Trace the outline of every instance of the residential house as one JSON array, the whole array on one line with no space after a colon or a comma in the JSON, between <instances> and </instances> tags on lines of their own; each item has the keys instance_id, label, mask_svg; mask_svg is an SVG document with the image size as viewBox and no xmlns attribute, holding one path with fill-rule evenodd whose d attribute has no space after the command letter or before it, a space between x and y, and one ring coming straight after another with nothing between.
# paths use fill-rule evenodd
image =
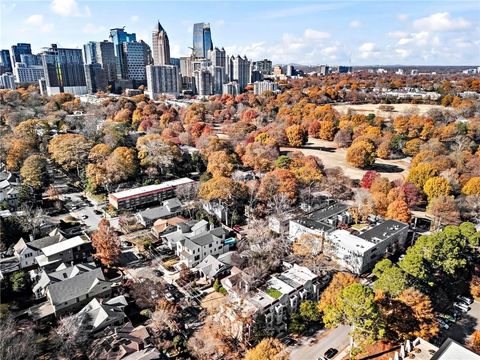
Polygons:
<instances>
[{"instance_id":1,"label":"residential house","mask_svg":"<svg viewBox=\"0 0 480 360\"><path fill-rule=\"evenodd\" d=\"M176 230L162 236L162 238L166 243L171 250L176 250L178 242L186 239L193 236L206 232L209 228L209 223L204 220L196 221L198 220L188 220L190 221L178 222L176 225Z\"/></svg>"},{"instance_id":2,"label":"residential house","mask_svg":"<svg viewBox=\"0 0 480 360\"><path fill-rule=\"evenodd\" d=\"M46 296L46 291L48 286L54 283L62 281L66 279L75 277L79 274L89 271L95 270L98 267L93 263L76 264L78 265L68 266L63 263L58 266L53 272L48 272L44 270L46 269L41 269L38 274L34 269L30 273L32 280L35 284L32 289L34 296L38 299L42 298Z\"/></svg>"},{"instance_id":3,"label":"residential house","mask_svg":"<svg viewBox=\"0 0 480 360\"><path fill-rule=\"evenodd\" d=\"M81 321L83 328L87 331L94 333L102 330L109 326L117 326L123 324L125 321L126 316L123 309L128 305L126 298L122 295L102 302L95 298L93 299L74 316Z\"/></svg>"},{"instance_id":4,"label":"residential house","mask_svg":"<svg viewBox=\"0 0 480 360\"><path fill-rule=\"evenodd\" d=\"M0 202L6 201L9 206L15 208L18 206L18 202L19 188L21 184L17 176L10 172L6 171L0 171Z\"/></svg>"},{"instance_id":5,"label":"residential house","mask_svg":"<svg viewBox=\"0 0 480 360\"><path fill-rule=\"evenodd\" d=\"M251 317L254 321L263 318L265 329L275 334L286 330L289 315L297 311L302 302L308 300L318 301L321 290L328 283L329 277L320 277L312 272L308 268L294 264L284 263L285 270L279 274L272 275L262 288L249 293L250 278L237 268L232 268L231 275L221 280L222 285L230 295L231 302L220 311L217 320L235 336L242 336L246 325L234 320L241 312L240 318Z\"/></svg>"},{"instance_id":6,"label":"residential house","mask_svg":"<svg viewBox=\"0 0 480 360\"><path fill-rule=\"evenodd\" d=\"M236 238L227 238L228 231L221 227L218 227L207 231L184 239L177 242L177 246L176 253L180 260L186 264L189 268L196 266L209 255L216 256L223 254L231 250L231 249L236 243Z\"/></svg>"},{"instance_id":7,"label":"residential house","mask_svg":"<svg viewBox=\"0 0 480 360\"><path fill-rule=\"evenodd\" d=\"M150 335L146 327L142 325L135 327L129 322L120 327L109 327L99 334L96 340L90 345L88 359L120 360L152 360L162 358L159 352L150 342Z\"/></svg>"},{"instance_id":8,"label":"residential house","mask_svg":"<svg viewBox=\"0 0 480 360\"><path fill-rule=\"evenodd\" d=\"M14 246L14 255L19 261L21 270L22 269L33 267L37 265L35 261L35 257L42 255L43 248L47 247L65 240L67 239L57 231L52 231L49 236L28 242L26 242L22 237Z\"/></svg>"},{"instance_id":9,"label":"residential house","mask_svg":"<svg viewBox=\"0 0 480 360\"><path fill-rule=\"evenodd\" d=\"M149 227L153 225L156 220L161 219L166 219L174 217L182 211L182 204L178 198L170 198L172 199L165 200L161 206L151 208L141 211L136 214L137 221L145 227Z\"/></svg>"},{"instance_id":10,"label":"residential house","mask_svg":"<svg viewBox=\"0 0 480 360\"><path fill-rule=\"evenodd\" d=\"M48 271L57 267L62 263L79 263L93 260L92 255L93 248L90 240L87 235L82 235L61 241L45 247L41 249L41 254L35 257L35 260L39 267L44 268Z\"/></svg>"},{"instance_id":11,"label":"residential house","mask_svg":"<svg viewBox=\"0 0 480 360\"><path fill-rule=\"evenodd\" d=\"M179 223L183 223L187 221L186 219L179 216L174 216L176 217L165 219L159 219L155 221L151 229L151 233L156 239L160 239L162 235L173 232L177 230L177 226Z\"/></svg>"},{"instance_id":12,"label":"residential house","mask_svg":"<svg viewBox=\"0 0 480 360\"><path fill-rule=\"evenodd\" d=\"M201 275L205 279L212 281L216 279L220 278L226 275L230 274L230 269L238 263L240 259L238 253L235 251L229 251L228 253L222 254L217 257L209 255L202 260L195 268Z\"/></svg>"},{"instance_id":13,"label":"residential house","mask_svg":"<svg viewBox=\"0 0 480 360\"><path fill-rule=\"evenodd\" d=\"M81 273L73 277L57 282L51 284L47 287L46 292L47 299L53 310L56 316L79 309L87 302L96 297L105 298L110 297L111 291L111 283L106 280L100 267L93 270Z\"/></svg>"},{"instance_id":14,"label":"residential house","mask_svg":"<svg viewBox=\"0 0 480 360\"><path fill-rule=\"evenodd\" d=\"M395 220L385 220L355 235L345 230L336 230L326 235L326 241L325 252L337 258L340 264L356 274L361 274L370 269L381 259L396 252L396 250L405 246L405 242L408 234L409 225Z\"/></svg>"}]
</instances>

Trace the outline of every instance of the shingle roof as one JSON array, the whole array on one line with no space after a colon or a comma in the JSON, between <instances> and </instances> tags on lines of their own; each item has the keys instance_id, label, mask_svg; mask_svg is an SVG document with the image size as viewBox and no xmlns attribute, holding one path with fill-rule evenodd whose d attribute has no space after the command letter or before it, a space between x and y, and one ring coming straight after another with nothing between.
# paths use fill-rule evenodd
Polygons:
<instances>
[{"instance_id":1,"label":"shingle roof","mask_svg":"<svg viewBox=\"0 0 480 360\"><path fill-rule=\"evenodd\" d=\"M54 305L69 301L78 297L88 294L92 287L100 281L107 283L110 287L110 282L106 282L102 271L99 267L94 270L89 271L68 279L49 285L48 290L50 294L51 301Z\"/></svg>"},{"instance_id":2,"label":"shingle roof","mask_svg":"<svg viewBox=\"0 0 480 360\"><path fill-rule=\"evenodd\" d=\"M35 240L26 243L27 246L35 250L41 250L44 248L60 242L66 239L61 235L52 235L54 236L49 236Z\"/></svg>"},{"instance_id":3,"label":"shingle roof","mask_svg":"<svg viewBox=\"0 0 480 360\"><path fill-rule=\"evenodd\" d=\"M125 318L125 314L123 310L128 304L124 296L122 295L101 303L95 298L88 303L84 308L77 313L78 318L83 316L83 323L87 329L94 331L98 331L112 323Z\"/></svg>"}]
</instances>

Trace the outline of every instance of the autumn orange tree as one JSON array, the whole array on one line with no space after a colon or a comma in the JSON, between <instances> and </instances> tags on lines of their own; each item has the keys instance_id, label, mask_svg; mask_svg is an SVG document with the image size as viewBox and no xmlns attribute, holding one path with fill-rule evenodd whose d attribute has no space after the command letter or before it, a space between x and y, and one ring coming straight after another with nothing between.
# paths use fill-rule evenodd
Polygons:
<instances>
[{"instance_id":1,"label":"autumn orange tree","mask_svg":"<svg viewBox=\"0 0 480 360\"><path fill-rule=\"evenodd\" d=\"M121 253L120 242L117 234L115 230L110 226L110 222L106 219L101 219L99 223L98 228L92 235L92 246L95 248L96 252L94 256L101 261L101 263L107 266L113 265L118 259Z\"/></svg>"},{"instance_id":2,"label":"autumn orange tree","mask_svg":"<svg viewBox=\"0 0 480 360\"><path fill-rule=\"evenodd\" d=\"M338 296L344 288L348 287L348 286L357 282L354 276L348 273L340 272L336 272L332 278L329 284L322 293L318 306L320 311L323 312L330 307L338 307Z\"/></svg>"},{"instance_id":3,"label":"autumn orange tree","mask_svg":"<svg viewBox=\"0 0 480 360\"><path fill-rule=\"evenodd\" d=\"M266 174L262 179L260 185L258 194L258 198L268 202L271 199L277 194L281 193L286 195L290 200L290 201L295 202L297 197L298 191L298 184L297 179L295 175L292 171L285 169L276 169Z\"/></svg>"},{"instance_id":4,"label":"autumn orange tree","mask_svg":"<svg viewBox=\"0 0 480 360\"><path fill-rule=\"evenodd\" d=\"M375 163L375 148L373 144L367 141L358 141L353 144L349 147L347 151L346 158L347 162L353 166L360 168L365 168L371 166Z\"/></svg>"},{"instance_id":5,"label":"autumn orange tree","mask_svg":"<svg viewBox=\"0 0 480 360\"><path fill-rule=\"evenodd\" d=\"M20 170L20 174L25 184L30 186L36 190L40 190L46 182L47 176L47 170L46 168L47 162L44 156L36 154L30 156L25 160L21 169Z\"/></svg>"},{"instance_id":6,"label":"autumn orange tree","mask_svg":"<svg viewBox=\"0 0 480 360\"><path fill-rule=\"evenodd\" d=\"M232 173L234 169L233 157L225 151L217 151L209 154L208 160L207 171L214 176L220 176L229 177Z\"/></svg>"},{"instance_id":7,"label":"autumn orange tree","mask_svg":"<svg viewBox=\"0 0 480 360\"><path fill-rule=\"evenodd\" d=\"M290 357L286 353L282 354L285 349L285 346L278 339L274 338L264 338L258 345L251 349L247 351L246 355L244 360L286 360Z\"/></svg>"},{"instance_id":8,"label":"autumn orange tree","mask_svg":"<svg viewBox=\"0 0 480 360\"><path fill-rule=\"evenodd\" d=\"M480 330L477 330L473 332L473 333L470 337L469 341L468 342L468 347L473 351L477 353L477 354L480 353Z\"/></svg>"},{"instance_id":9,"label":"autumn orange tree","mask_svg":"<svg viewBox=\"0 0 480 360\"><path fill-rule=\"evenodd\" d=\"M465 184L462 189L462 193L466 195L480 195L480 177L471 177Z\"/></svg>"},{"instance_id":10,"label":"autumn orange tree","mask_svg":"<svg viewBox=\"0 0 480 360\"><path fill-rule=\"evenodd\" d=\"M386 217L395 220L407 223L407 224L410 223L410 211L407 204L404 200L400 199L397 199L389 204L387 210Z\"/></svg>"},{"instance_id":11,"label":"autumn orange tree","mask_svg":"<svg viewBox=\"0 0 480 360\"><path fill-rule=\"evenodd\" d=\"M303 129L301 125L293 125L285 129L285 133L287 137L289 145L293 147L299 147L303 145L307 142L308 137L307 136L307 132Z\"/></svg>"},{"instance_id":12,"label":"autumn orange tree","mask_svg":"<svg viewBox=\"0 0 480 360\"><path fill-rule=\"evenodd\" d=\"M77 170L77 173L86 164L91 147L94 145L82 135L78 134L62 134L56 136L51 139L48 145L48 150L53 160L67 171Z\"/></svg>"}]
</instances>

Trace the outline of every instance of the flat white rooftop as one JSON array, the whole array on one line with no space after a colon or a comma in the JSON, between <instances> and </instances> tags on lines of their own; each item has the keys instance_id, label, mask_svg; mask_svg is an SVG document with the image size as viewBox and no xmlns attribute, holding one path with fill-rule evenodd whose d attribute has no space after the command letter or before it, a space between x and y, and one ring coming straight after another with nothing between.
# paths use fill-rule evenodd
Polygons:
<instances>
[{"instance_id":1,"label":"flat white rooftop","mask_svg":"<svg viewBox=\"0 0 480 360\"><path fill-rule=\"evenodd\" d=\"M342 247L346 250L355 251L360 253L364 253L375 246L375 244L352 234L345 230L336 230L331 233L327 235L328 240L332 242L334 245L338 245Z\"/></svg>"},{"instance_id":2,"label":"flat white rooftop","mask_svg":"<svg viewBox=\"0 0 480 360\"><path fill-rule=\"evenodd\" d=\"M88 238L84 236L75 236L75 237L62 241L46 247L42 249L43 254L47 257L60 252L85 244L90 242Z\"/></svg>"},{"instance_id":3,"label":"flat white rooftop","mask_svg":"<svg viewBox=\"0 0 480 360\"><path fill-rule=\"evenodd\" d=\"M175 179L177 180L167 181L160 184L149 185L141 187L134 188L110 194L109 196L118 200L131 197L137 197L148 194L148 193L158 191L169 188L188 184L195 182L191 179L187 178Z\"/></svg>"}]
</instances>

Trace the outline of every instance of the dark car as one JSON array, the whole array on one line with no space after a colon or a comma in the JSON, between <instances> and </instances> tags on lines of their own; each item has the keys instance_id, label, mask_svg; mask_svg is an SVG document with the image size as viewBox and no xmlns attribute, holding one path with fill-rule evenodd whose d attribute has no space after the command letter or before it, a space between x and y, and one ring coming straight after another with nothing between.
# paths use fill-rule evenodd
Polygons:
<instances>
[{"instance_id":1,"label":"dark car","mask_svg":"<svg viewBox=\"0 0 480 360\"><path fill-rule=\"evenodd\" d=\"M324 355L326 359L330 359L334 357L338 352L338 350L334 348L331 348L327 350L324 354Z\"/></svg>"},{"instance_id":2,"label":"dark car","mask_svg":"<svg viewBox=\"0 0 480 360\"><path fill-rule=\"evenodd\" d=\"M155 275L160 277L164 275L164 273L160 270L157 269L153 270L153 272Z\"/></svg>"}]
</instances>

